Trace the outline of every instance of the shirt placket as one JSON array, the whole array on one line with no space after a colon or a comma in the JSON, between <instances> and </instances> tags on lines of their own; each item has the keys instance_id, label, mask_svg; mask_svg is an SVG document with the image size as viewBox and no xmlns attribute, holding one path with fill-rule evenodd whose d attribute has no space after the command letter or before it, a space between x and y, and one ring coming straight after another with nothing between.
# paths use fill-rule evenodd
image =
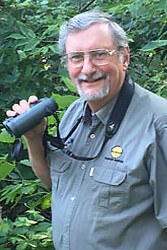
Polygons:
<instances>
[{"instance_id":1,"label":"shirt placket","mask_svg":"<svg viewBox=\"0 0 167 250\"><path fill-rule=\"evenodd\" d=\"M77 196L80 189L80 187L84 178L86 170L89 165L88 162L81 161L77 160L72 160L72 168L73 166L76 172L75 179L75 180L73 184L73 188L68 199L68 204L66 212L65 221L64 233L63 237L64 247L63 249L66 250L70 250L70 228L72 217L73 212L75 208L75 205L77 200ZM92 123L90 127L89 126L89 131L90 132L86 133L88 137L87 138L82 145L83 149L83 153L84 152L84 148L93 148L89 145L92 144L96 136L96 131L98 127L100 122L98 118L95 116L93 116L92 119ZM75 141L76 144L79 142Z\"/></svg>"},{"instance_id":2,"label":"shirt placket","mask_svg":"<svg viewBox=\"0 0 167 250\"><path fill-rule=\"evenodd\" d=\"M85 173L86 169L86 165L84 162L73 160L73 163L71 164L76 165L73 167L77 168L77 172L75 180L73 184L73 189L71 193L69 194L71 194L68 199L68 204L65 217L65 223L63 239L64 245L64 250L70 250L70 227L72 216L74 210L77 197L77 195L79 191L81 185L84 178Z\"/></svg>"}]
</instances>

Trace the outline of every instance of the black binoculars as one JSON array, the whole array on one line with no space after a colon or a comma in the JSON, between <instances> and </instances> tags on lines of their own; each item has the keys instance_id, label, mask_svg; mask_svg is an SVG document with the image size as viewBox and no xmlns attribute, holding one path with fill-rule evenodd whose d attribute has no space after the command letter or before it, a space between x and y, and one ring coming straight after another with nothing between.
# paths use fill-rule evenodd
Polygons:
<instances>
[{"instance_id":1,"label":"black binoculars","mask_svg":"<svg viewBox=\"0 0 167 250\"><path fill-rule=\"evenodd\" d=\"M3 123L4 126L7 131L11 136L16 136L14 137L18 138L22 135L36 126L41 122L43 118L51 115L58 109L58 105L57 104L53 98L43 98L34 103L33 104L30 109L21 114L17 116L6 119Z\"/></svg>"}]
</instances>

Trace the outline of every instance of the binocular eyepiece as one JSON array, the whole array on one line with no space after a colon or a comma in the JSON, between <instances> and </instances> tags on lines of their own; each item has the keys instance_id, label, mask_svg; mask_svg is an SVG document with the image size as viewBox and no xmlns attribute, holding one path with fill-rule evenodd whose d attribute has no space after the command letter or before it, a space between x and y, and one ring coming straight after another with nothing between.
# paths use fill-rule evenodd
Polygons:
<instances>
[{"instance_id":1,"label":"binocular eyepiece","mask_svg":"<svg viewBox=\"0 0 167 250\"><path fill-rule=\"evenodd\" d=\"M53 98L44 98L39 100L35 103L33 103L32 107L28 110L19 115L18 116L9 118L4 121L3 124L8 133L12 136L14 136L17 138L18 138L22 135L36 126L41 122L43 118L51 115L58 109L58 105L57 104Z\"/></svg>"}]
</instances>

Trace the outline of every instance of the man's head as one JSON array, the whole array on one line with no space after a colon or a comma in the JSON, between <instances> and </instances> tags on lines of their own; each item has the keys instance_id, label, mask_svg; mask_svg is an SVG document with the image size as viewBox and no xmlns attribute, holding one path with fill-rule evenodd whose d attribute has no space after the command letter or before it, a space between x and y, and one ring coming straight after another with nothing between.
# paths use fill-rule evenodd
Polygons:
<instances>
[{"instance_id":1,"label":"man's head","mask_svg":"<svg viewBox=\"0 0 167 250\"><path fill-rule=\"evenodd\" d=\"M128 40L124 31L113 19L109 14L98 11L89 11L78 15L71 19L69 22L62 26L60 30L59 45L60 54L65 57L69 73L72 80L80 95L90 102L100 100L104 104L118 92L122 84L129 61Z\"/></svg>"}]
</instances>

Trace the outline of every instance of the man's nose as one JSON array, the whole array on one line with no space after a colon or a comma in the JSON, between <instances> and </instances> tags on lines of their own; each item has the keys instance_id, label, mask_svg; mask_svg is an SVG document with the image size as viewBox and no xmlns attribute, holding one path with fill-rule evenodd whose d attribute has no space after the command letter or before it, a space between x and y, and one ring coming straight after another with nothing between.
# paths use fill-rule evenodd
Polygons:
<instances>
[{"instance_id":1,"label":"man's nose","mask_svg":"<svg viewBox=\"0 0 167 250\"><path fill-rule=\"evenodd\" d=\"M85 55L83 59L83 64L81 72L82 72L82 73L87 75L92 74L96 71L96 67L91 60L89 56L90 55Z\"/></svg>"}]
</instances>

